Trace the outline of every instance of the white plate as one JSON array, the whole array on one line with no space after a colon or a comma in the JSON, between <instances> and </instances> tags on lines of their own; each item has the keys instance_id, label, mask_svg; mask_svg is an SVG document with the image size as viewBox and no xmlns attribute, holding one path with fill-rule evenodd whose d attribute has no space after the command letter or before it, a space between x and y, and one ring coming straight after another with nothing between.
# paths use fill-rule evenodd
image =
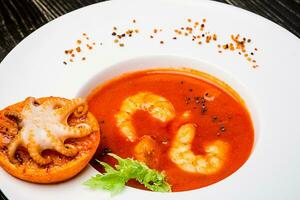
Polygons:
<instances>
[{"instance_id":1,"label":"white plate","mask_svg":"<svg viewBox=\"0 0 300 200\"><path fill-rule=\"evenodd\" d=\"M261 17L237 8L216 2L191 0L192 1L175 1L167 0L161 1L115 0L86 7L70 13L51 22L36 31L19 44L3 61L0 66L0 104L1 108L30 96L38 97L51 95L72 98L80 94L84 94L88 86L96 83L90 80L96 75L105 79L122 72L140 67L185 65L211 73L231 84L245 99L251 110L256 130L256 143L252 154L247 162L236 173L217 183L201 189L184 192L164 194L144 191L126 187L125 191L112 199L211 199L300 199L299 183L300 179L300 151L299 146L300 138L299 117L300 109L299 74L300 42L298 38L279 26ZM77 177L64 183L52 185L40 185L24 182L10 176L4 170L0 169L0 185L1 189L9 199L74 199L105 199L110 198L109 192L101 191L92 191L80 184L96 172L93 168L89 167ZM183 38L175 42L169 39L174 28L186 23L187 18L200 20L205 17L210 30L218 34L218 42L223 43L228 42L228 35L239 33L244 36L251 37L254 45L260 50L254 55L260 67L253 70L247 61L236 53L230 52L219 54L213 45L207 45L197 46L188 39ZM96 48L87 55L87 60L66 65L61 64L65 57L64 50L74 46L74 42L84 32L88 33L93 40L97 42ZM136 26L140 29L140 34L126 41L125 47L121 48L114 44L111 34L113 25L124 29L132 27L132 18L137 20ZM149 32L155 28L164 28L161 37L165 41L164 45L159 44L159 39L149 39ZM161 57L146 57L158 55ZM115 63L121 63L117 68Z\"/></svg>"}]
</instances>

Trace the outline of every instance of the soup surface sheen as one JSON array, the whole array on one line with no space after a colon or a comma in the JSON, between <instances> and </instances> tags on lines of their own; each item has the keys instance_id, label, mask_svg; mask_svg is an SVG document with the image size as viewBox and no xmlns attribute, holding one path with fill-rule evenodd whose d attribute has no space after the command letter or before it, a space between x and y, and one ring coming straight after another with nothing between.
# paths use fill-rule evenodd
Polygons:
<instances>
[{"instance_id":1,"label":"soup surface sheen","mask_svg":"<svg viewBox=\"0 0 300 200\"><path fill-rule=\"evenodd\" d=\"M153 70L135 72L123 75L104 84L97 88L89 95L88 99L89 109L95 116L100 124L101 136L101 143L95 157L101 160L114 165L116 162L104 153L110 151L124 158L129 157L139 159L135 153L136 146L146 137L149 137L155 148L143 156L148 157L143 160L152 168L165 172L168 181L172 186L172 191L185 191L200 188L217 182L225 178L240 168L248 158L251 152L254 140L254 131L251 119L242 99L228 86L215 78L203 73L197 72L197 74L174 69L159 69ZM215 141L221 141L226 143L228 148L225 154L221 159L223 164L216 172L207 174L189 172L179 167L170 157L170 151L171 147L174 143L175 137L179 127L190 122L195 125L196 129L194 138L191 143L191 151L196 155L201 155L206 159L207 153L204 146ZM175 117L165 123L155 118L148 112L141 110L135 112L131 117L131 121L136 133L136 140L131 141L122 134L120 129L117 125L116 116L120 111L123 101L127 98L142 92L149 92L167 99L174 106ZM128 185L138 188L144 189L142 185L134 181L130 181ZM98 163L90 162L96 169L102 171ZM186 158L179 158L178 160Z\"/></svg>"}]
</instances>

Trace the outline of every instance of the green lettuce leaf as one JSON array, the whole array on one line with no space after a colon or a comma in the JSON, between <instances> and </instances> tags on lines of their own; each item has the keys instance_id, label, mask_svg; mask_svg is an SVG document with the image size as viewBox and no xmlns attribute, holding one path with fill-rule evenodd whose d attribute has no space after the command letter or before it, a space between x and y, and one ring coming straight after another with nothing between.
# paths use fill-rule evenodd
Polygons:
<instances>
[{"instance_id":1,"label":"green lettuce leaf","mask_svg":"<svg viewBox=\"0 0 300 200\"><path fill-rule=\"evenodd\" d=\"M136 180L150 190L158 192L171 192L171 186L166 182L164 174L150 168L145 164L141 162L128 158L124 159L114 154L110 153L109 155L116 159L119 163L114 168L106 163L105 162L101 162L97 160L104 168L106 172L103 174L98 174L94 177L92 177L83 184L87 186L92 189L103 189L111 191L111 194L116 194L123 190L127 181L131 179L135 179Z\"/></svg>"}]
</instances>

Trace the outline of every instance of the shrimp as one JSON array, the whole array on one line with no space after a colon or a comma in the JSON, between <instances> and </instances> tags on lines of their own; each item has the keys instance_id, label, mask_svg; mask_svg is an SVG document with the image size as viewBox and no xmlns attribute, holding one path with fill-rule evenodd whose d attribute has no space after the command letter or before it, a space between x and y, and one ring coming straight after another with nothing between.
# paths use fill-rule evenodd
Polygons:
<instances>
[{"instance_id":1,"label":"shrimp","mask_svg":"<svg viewBox=\"0 0 300 200\"><path fill-rule=\"evenodd\" d=\"M163 122L167 122L171 120L175 117L175 110L171 102L161 96L159 96L150 92L140 92L136 94L125 99L122 104L119 112L115 116L117 126L120 130L121 134L131 142L136 141L137 137L135 129L132 123L132 116L136 111L140 110L148 112L151 116Z\"/></svg>"},{"instance_id":2,"label":"shrimp","mask_svg":"<svg viewBox=\"0 0 300 200\"><path fill-rule=\"evenodd\" d=\"M227 143L220 140L217 140L211 143L206 145L204 149L206 153L205 155L196 155L192 152L191 148L191 144L194 138L196 129L196 124L189 123L181 126L178 130L169 151L169 158L179 167L183 170L189 172L193 173L197 173L205 175L208 175L216 173L223 167L227 154L229 147Z\"/></svg>"},{"instance_id":3,"label":"shrimp","mask_svg":"<svg viewBox=\"0 0 300 200\"><path fill-rule=\"evenodd\" d=\"M150 136L149 135L145 135L140 139L139 143L135 146L134 151L134 155L136 159L148 165L149 167L154 168L157 166L159 160L160 152L159 146L155 140Z\"/></svg>"}]
</instances>

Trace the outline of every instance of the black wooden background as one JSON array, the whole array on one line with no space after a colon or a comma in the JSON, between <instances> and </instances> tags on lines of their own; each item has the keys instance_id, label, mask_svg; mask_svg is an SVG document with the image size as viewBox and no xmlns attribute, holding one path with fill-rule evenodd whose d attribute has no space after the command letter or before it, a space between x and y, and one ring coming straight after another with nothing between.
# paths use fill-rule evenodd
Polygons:
<instances>
[{"instance_id":1,"label":"black wooden background","mask_svg":"<svg viewBox=\"0 0 300 200\"><path fill-rule=\"evenodd\" d=\"M32 32L44 24L64 14L81 7L102 1L104 0L0 0L0 61L6 56L8 52L24 38ZM279 24L292 32L300 38L300 0L216 0L218 1L234 5L246 9L263 16Z\"/></svg>"},{"instance_id":2,"label":"black wooden background","mask_svg":"<svg viewBox=\"0 0 300 200\"><path fill-rule=\"evenodd\" d=\"M95 3L103 1L104 0L0 0L0 62L7 54L13 48L24 38L32 32L44 24L64 14L76 9ZM218 1L234 5L258 14L267 18L284 27L300 38L300 0L216 0ZM6 200L5 196L0 191L0 199Z\"/></svg>"}]
</instances>

